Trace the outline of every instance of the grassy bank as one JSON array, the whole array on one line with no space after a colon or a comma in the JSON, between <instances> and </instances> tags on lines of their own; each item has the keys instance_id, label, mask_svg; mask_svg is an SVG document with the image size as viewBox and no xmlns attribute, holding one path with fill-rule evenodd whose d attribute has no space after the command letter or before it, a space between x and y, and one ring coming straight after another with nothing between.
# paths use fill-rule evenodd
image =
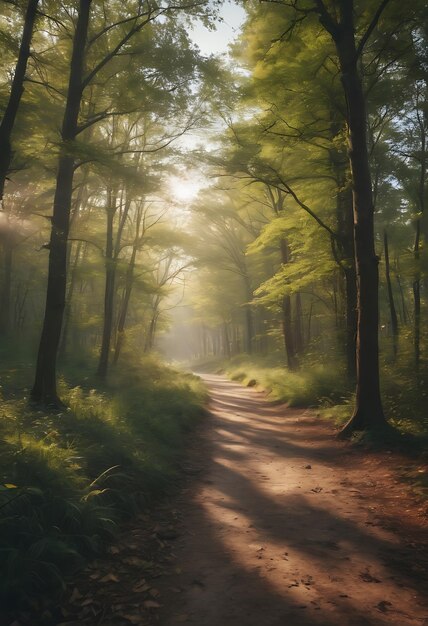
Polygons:
<instances>
[{"instance_id":1,"label":"grassy bank","mask_svg":"<svg viewBox=\"0 0 428 626\"><path fill-rule=\"evenodd\" d=\"M18 389L13 370L2 371L5 382L0 410L0 598L2 606L22 605L48 590L50 595L60 594L67 575L80 567L86 559L102 551L114 534L119 522L166 491L174 480L178 462L186 441L186 436L203 414L205 391L201 382L194 376L167 368L151 358L113 371L108 385L101 387L86 379L86 387L74 386L62 381L61 396L70 408L61 412L49 413L32 410ZM17 370L22 377L23 368Z\"/></svg>"},{"instance_id":2,"label":"grassy bank","mask_svg":"<svg viewBox=\"0 0 428 626\"><path fill-rule=\"evenodd\" d=\"M204 366L212 371L221 372L244 385L254 385L267 391L270 399L296 407L315 407L318 416L332 420L338 427L346 422L352 414L355 399L354 391L346 380L345 372L334 364L303 365L299 371L291 372L272 357L266 358L242 355L226 361L209 361ZM393 369L385 362L381 374L382 394L385 413L392 425L400 432L422 438L428 437L428 417L426 409L428 381L421 378L417 383L412 367L404 365L399 369Z\"/></svg>"}]
</instances>

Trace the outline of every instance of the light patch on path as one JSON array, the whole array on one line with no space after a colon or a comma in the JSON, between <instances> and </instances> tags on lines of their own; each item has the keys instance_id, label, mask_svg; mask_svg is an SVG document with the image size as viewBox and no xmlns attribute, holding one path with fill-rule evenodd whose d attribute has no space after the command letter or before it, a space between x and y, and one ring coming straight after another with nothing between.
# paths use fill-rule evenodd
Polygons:
<instances>
[{"instance_id":1,"label":"light patch on path","mask_svg":"<svg viewBox=\"0 0 428 626\"><path fill-rule=\"evenodd\" d=\"M413 506L404 487L392 478L372 456L366 458L349 446L334 440L330 429L303 411L270 405L260 393L214 376L204 376L212 397L210 424L194 456L202 471L192 488L184 491L177 505L180 513L179 538L173 545L175 571L159 581L163 607L157 612L156 623L166 626L182 623L211 626L428 626L428 609L423 607L422 589L427 572L417 573L410 560L406 538L387 527L385 512Z\"/></svg>"}]
</instances>

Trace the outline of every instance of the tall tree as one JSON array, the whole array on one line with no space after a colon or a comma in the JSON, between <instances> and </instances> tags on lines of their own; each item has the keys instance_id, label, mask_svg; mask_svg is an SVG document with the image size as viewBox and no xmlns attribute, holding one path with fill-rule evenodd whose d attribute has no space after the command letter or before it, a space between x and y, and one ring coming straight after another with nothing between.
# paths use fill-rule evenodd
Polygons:
<instances>
[{"instance_id":1,"label":"tall tree","mask_svg":"<svg viewBox=\"0 0 428 626\"><path fill-rule=\"evenodd\" d=\"M2 203L5 183L10 169L13 156L12 145L12 134L16 118L24 89L24 83L28 60L30 56L30 48L39 0L28 0L25 13L23 31L17 61L13 78L9 97L0 125L0 204Z\"/></svg>"},{"instance_id":2,"label":"tall tree","mask_svg":"<svg viewBox=\"0 0 428 626\"><path fill-rule=\"evenodd\" d=\"M349 151L353 196L355 254L357 277L357 339L356 344L357 372L356 404L354 413L342 432L345 436L357 430L375 429L386 425L380 393L378 332L379 320L378 289L379 280L378 271L378 258L376 254L374 240L374 212L371 177L367 144L367 121L365 97L359 67L360 58L365 45L376 26L389 0L382 0L360 40L356 43L356 30L354 21L355 9L353 0L341 0L337 2L336 10L333 14L322 0L316 0L314 7L318 14L321 25L328 31L334 42L338 57L342 83L346 101Z\"/></svg>"},{"instance_id":3,"label":"tall tree","mask_svg":"<svg viewBox=\"0 0 428 626\"><path fill-rule=\"evenodd\" d=\"M84 73L84 62L90 14L91 0L80 0L77 22L73 42L67 98L61 133L62 145L61 152L59 156L49 249L49 269L45 313L38 354L34 385L31 394L32 400L49 405L60 405L56 385L56 365L57 353L61 335L63 312L65 307L67 246L71 203L73 188L74 160L72 152L72 144L78 133L78 122L83 89Z\"/></svg>"}]
</instances>

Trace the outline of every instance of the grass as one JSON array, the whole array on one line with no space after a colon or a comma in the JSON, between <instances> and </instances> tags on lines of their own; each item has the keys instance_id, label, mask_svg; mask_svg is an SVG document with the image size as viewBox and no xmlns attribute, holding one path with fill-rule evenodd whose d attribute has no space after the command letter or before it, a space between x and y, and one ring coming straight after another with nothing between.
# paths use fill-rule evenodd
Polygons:
<instances>
[{"instance_id":1,"label":"grass","mask_svg":"<svg viewBox=\"0 0 428 626\"><path fill-rule=\"evenodd\" d=\"M299 371L293 372L288 370L284 365L280 365L271 358L241 356L232 358L230 361L217 364L216 369L221 370L229 377L246 385L256 385L268 391L270 399L287 404L294 407L302 406L306 407L317 406L324 401L339 402L346 396L348 389L344 371L329 369L320 364L311 367L303 365Z\"/></svg>"},{"instance_id":2,"label":"grass","mask_svg":"<svg viewBox=\"0 0 428 626\"><path fill-rule=\"evenodd\" d=\"M113 370L110 384L96 388L88 377L84 387L71 385L61 380L61 396L70 408L61 412L51 413L31 410L25 398L18 393L13 373L8 369L3 401L0 407L0 599L2 606L22 605L47 591L51 597L62 592L67 575L79 568L87 559L103 550L113 536L119 521L144 507L174 484L179 459L185 445L187 435L202 416L206 397L204 387L198 378L163 366L153 358L147 358L140 362Z\"/></svg>"},{"instance_id":3,"label":"grass","mask_svg":"<svg viewBox=\"0 0 428 626\"><path fill-rule=\"evenodd\" d=\"M317 414L321 417L333 421L338 428L347 421L352 414L355 402L355 394L346 379L344 368L336 365L337 359L330 364L303 362L300 369L294 373L290 371L274 357L265 358L254 356L242 355L227 361L213 361L204 365L212 370L225 373L228 377L245 385L254 385L267 390L271 399L296 407L300 406L316 408ZM381 373L381 382L384 411L391 425L401 434L418 439L423 443L428 437L428 415L426 411L426 404L428 397L428 375L421 376L417 382L412 366L404 362L393 367L385 361Z\"/></svg>"}]
</instances>

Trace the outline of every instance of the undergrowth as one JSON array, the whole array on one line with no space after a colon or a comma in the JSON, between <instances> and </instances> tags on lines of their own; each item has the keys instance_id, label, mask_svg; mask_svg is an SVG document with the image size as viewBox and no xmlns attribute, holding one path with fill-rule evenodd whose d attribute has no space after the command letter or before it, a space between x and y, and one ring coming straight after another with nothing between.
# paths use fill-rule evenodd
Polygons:
<instances>
[{"instance_id":1,"label":"undergrowth","mask_svg":"<svg viewBox=\"0 0 428 626\"><path fill-rule=\"evenodd\" d=\"M48 590L51 596L59 595L64 587L67 575L81 567L85 560L101 551L112 538L118 522L138 510L167 489L176 476L177 464L187 434L203 413L205 390L198 378L160 365L154 358L146 358L142 362L113 370L110 383L101 388L91 387L88 379L83 387L61 382L61 396L69 408L61 412L53 413L32 410L23 396L14 392L14 378L8 369L3 401L0 406L0 599L2 606L22 605Z\"/></svg>"},{"instance_id":2,"label":"undergrowth","mask_svg":"<svg viewBox=\"0 0 428 626\"><path fill-rule=\"evenodd\" d=\"M327 368L321 364L309 367L304 366L298 371L290 371L282 365L276 364L271 359L267 360L261 357L248 357L242 356L233 358L229 361L217 365L216 369L224 371L228 377L245 385L256 384L267 391L270 399L296 407L300 406L304 407L317 406L325 400L339 402L345 397L348 391L346 381L345 373Z\"/></svg>"},{"instance_id":3,"label":"undergrowth","mask_svg":"<svg viewBox=\"0 0 428 626\"><path fill-rule=\"evenodd\" d=\"M205 364L205 368L224 373L230 378L246 385L256 385L268 392L269 398L293 406L314 407L320 417L332 420L339 428L351 417L355 402L355 393L347 381L344 369L334 363L330 364L302 362L301 368L297 371L291 371L271 358L243 355L232 358L228 361L213 361ZM424 440L428 437L428 415L426 408L428 397L428 377L421 375L417 381L412 366L404 362L393 368L387 362L383 365L381 373L382 395L385 415L392 426L400 433Z\"/></svg>"}]
</instances>

